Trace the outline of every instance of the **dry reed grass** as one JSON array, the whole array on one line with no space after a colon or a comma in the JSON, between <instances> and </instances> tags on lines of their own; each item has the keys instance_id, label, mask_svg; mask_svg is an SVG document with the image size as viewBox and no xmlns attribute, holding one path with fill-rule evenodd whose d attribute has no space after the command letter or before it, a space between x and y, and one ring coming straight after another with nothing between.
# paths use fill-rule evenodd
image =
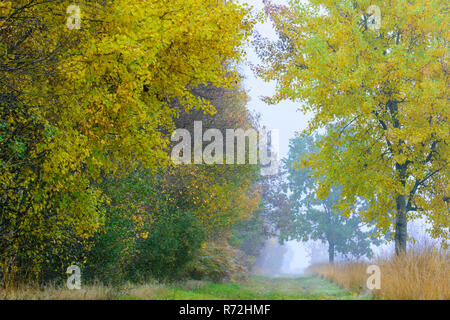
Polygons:
<instances>
[{"instance_id":1,"label":"dry reed grass","mask_svg":"<svg viewBox=\"0 0 450 320\"><path fill-rule=\"evenodd\" d=\"M53 284L49 284L42 287L26 285L10 286L6 288L0 289L0 299L15 300L101 300L114 299L117 295L117 290L112 287L106 286L100 283L95 283L78 290L70 290L61 286L56 286Z\"/></svg>"},{"instance_id":2,"label":"dry reed grass","mask_svg":"<svg viewBox=\"0 0 450 320\"><path fill-rule=\"evenodd\" d=\"M314 265L308 268L307 272L320 275L344 288L359 292L368 290L366 283L369 276L366 272L368 265L372 264L379 265L381 272L381 289L372 291L372 295L378 299L401 300L450 300L450 255L448 251L435 248L435 246L427 245L413 247L406 253L399 256L386 256L375 259L373 263L361 262L356 262L328 264L320 264Z\"/></svg>"},{"instance_id":3,"label":"dry reed grass","mask_svg":"<svg viewBox=\"0 0 450 320\"><path fill-rule=\"evenodd\" d=\"M64 286L52 284L48 284L40 287L31 285L11 285L7 288L0 288L0 300L113 300L126 299L131 296L134 299L160 299L171 295L171 290L167 284L152 281L144 284L134 284L128 283L118 286L111 286L105 285L99 282L87 285L82 285L82 289L78 290L70 290ZM195 288L203 285L203 281L191 281L183 282L183 286L187 288Z\"/></svg>"}]
</instances>

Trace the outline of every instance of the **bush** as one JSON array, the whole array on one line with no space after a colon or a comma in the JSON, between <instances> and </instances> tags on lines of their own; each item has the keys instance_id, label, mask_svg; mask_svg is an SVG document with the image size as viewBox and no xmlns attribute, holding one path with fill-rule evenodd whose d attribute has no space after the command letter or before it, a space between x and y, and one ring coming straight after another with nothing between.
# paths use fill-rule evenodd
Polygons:
<instances>
[{"instance_id":1,"label":"bush","mask_svg":"<svg viewBox=\"0 0 450 320\"><path fill-rule=\"evenodd\" d=\"M235 281L245 279L248 275L248 270L253 261L240 250L232 246L225 240L208 242L203 245L196 258L187 266L187 273L188 277L198 280L208 280L216 282L227 280Z\"/></svg>"},{"instance_id":2,"label":"bush","mask_svg":"<svg viewBox=\"0 0 450 320\"><path fill-rule=\"evenodd\" d=\"M261 211L255 211L250 218L240 221L234 228L231 234L230 243L233 246L238 248L243 251L247 255L256 258L260 255L266 241L269 235L267 230L265 229L263 217L261 215Z\"/></svg>"},{"instance_id":3,"label":"bush","mask_svg":"<svg viewBox=\"0 0 450 320\"><path fill-rule=\"evenodd\" d=\"M130 278L136 281L144 281L150 278L163 279L173 279L179 276L187 265L194 257L205 237L205 234L198 219L189 212L177 211L171 212L165 211L160 214L157 220L151 229L147 238L142 238L137 241L136 253L130 266Z\"/></svg>"},{"instance_id":4,"label":"bush","mask_svg":"<svg viewBox=\"0 0 450 320\"><path fill-rule=\"evenodd\" d=\"M88 263L82 272L90 282L96 278L102 282L116 284L131 280L137 282L153 279L169 279L176 278L184 269L186 265L194 256L204 238L204 232L196 217L188 212L163 210L152 224L143 224L138 229L132 215L125 214L119 210L113 209L109 214L104 230L96 236L95 244L88 256Z\"/></svg>"},{"instance_id":5,"label":"bush","mask_svg":"<svg viewBox=\"0 0 450 320\"><path fill-rule=\"evenodd\" d=\"M132 258L136 253L136 248L135 225L130 215L116 208L112 208L108 210L106 222L104 228L94 237L94 246L90 251L87 259L88 263L82 271L83 275L90 281L99 280L105 283L110 283L115 284L126 281L126 274Z\"/></svg>"}]
</instances>

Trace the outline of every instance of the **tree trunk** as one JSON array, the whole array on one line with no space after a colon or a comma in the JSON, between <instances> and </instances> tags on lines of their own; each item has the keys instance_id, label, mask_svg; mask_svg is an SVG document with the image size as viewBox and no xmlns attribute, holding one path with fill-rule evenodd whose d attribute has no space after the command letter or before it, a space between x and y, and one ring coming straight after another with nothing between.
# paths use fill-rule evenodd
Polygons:
<instances>
[{"instance_id":1,"label":"tree trunk","mask_svg":"<svg viewBox=\"0 0 450 320\"><path fill-rule=\"evenodd\" d=\"M408 162L398 163L398 161L395 165L399 180L402 186L402 193L397 193L395 201L396 201L396 211L395 234L395 249L396 255L406 252L407 232L407 219L406 204L405 189L407 177L407 172ZM387 107L390 113L393 120L393 127L401 130L401 125L398 116L398 102L394 100L387 101ZM403 146L405 142L403 140L399 139L397 143L398 153L400 156L403 152Z\"/></svg>"},{"instance_id":2,"label":"tree trunk","mask_svg":"<svg viewBox=\"0 0 450 320\"><path fill-rule=\"evenodd\" d=\"M328 250L329 256L329 263L333 264L334 262L334 257L335 253L334 244L330 242L329 241L329 246Z\"/></svg>"},{"instance_id":3,"label":"tree trunk","mask_svg":"<svg viewBox=\"0 0 450 320\"><path fill-rule=\"evenodd\" d=\"M407 222L406 203L404 195L398 195L396 199L397 215L396 215L395 238L395 249L396 255L400 255L402 252L406 252L407 238Z\"/></svg>"}]
</instances>

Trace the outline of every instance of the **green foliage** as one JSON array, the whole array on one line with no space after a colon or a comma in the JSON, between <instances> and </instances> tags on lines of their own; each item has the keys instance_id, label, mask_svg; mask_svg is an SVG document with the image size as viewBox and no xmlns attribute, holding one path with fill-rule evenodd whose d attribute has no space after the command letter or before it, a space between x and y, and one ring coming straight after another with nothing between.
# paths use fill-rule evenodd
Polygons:
<instances>
[{"instance_id":1,"label":"green foliage","mask_svg":"<svg viewBox=\"0 0 450 320\"><path fill-rule=\"evenodd\" d=\"M374 236L376 231L372 225L368 224L364 225L358 215L354 213L350 216L344 217L337 208L340 197L340 186L331 187L326 198L317 199L316 194L317 186L311 174L311 169L307 167L299 168L299 164L304 157L315 150L315 144L321 139L317 136L291 138L288 156L283 162L287 168L287 178L289 183L291 210L291 218L280 225L281 232L280 238L284 240L295 239L302 241L315 240L320 240L327 243L329 248L329 258L332 262L336 253L358 259L365 256L372 257L371 244L380 244ZM365 203L361 202L359 207L355 207L354 211L360 210Z\"/></svg>"},{"instance_id":2,"label":"green foliage","mask_svg":"<svg viewBox=\"0 0 450 320\"><path fill-rule=\"evenodd\" d=\"M192 260L200 246L206 235L199 221L189 212L174 211L170 212L163 210L150 230L147 238L141 239L137 242L136 251L136 255L133 259L130 272L131 279L138 280L147 280L151 277L162 279L173 279L180 275L186 264Z\"/></svg>"},{"instance_id":3,"label":"green foliage","mask_svg":"<svg viewBox=\"0 0 450 320\"><path fill-rule=\"evenodd\" d=\"M135 227L134 221L122 211L116 208L111 208L107 213L106 223L101 231L94 236L94 244L87 257L87 263L83 269L83 273L87 280L99 280L106 283L119 283L125 281L127 269L129 267L132 256L136 253L135 245L136 246L134 233Z\"/></svg>"},{"instance_id":4,"label":"green foliage","mask_svg":"<svg viewBox=\"0 0 450 320\"><path fill-rule=\"evenodd\" d=\"M171 207L171 203L166 198L157 188L157 182L161 175L151 173L143 168L132 172L125 176L105 179L102 188L109 197L110 204L106 211L106 221L103 230L96 234L93 240L94 244L88 255L85 271L87 277L93 280L98 279L107 282L122 282L126 280L140 281L151 278L175 278L195 254L205 236L205 232L197 217L190 212Z\"/></svg>"},{"instance_id":5,"label":"green foliage","mask_svg":"<svg viewBox=\"0 0 450 320\"><path fill-rule=\"evenodd\" d=\"M248 219L240 221L233 229L230 239L230 244L241 249L247 255L255 258L258 257L264 245L265 240L267 239L268 233L265 228L265 225L261 210L260 208L259 210L255 211L252 216Z\"/></svg>"}]
</instances>

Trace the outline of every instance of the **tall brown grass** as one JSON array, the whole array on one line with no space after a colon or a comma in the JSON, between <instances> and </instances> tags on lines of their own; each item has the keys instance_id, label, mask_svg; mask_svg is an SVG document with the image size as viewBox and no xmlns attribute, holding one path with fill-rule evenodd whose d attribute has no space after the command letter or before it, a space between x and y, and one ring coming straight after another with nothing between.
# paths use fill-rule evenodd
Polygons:
<instances>
[{"instance_id":1,"label":"tall brown grass","mask_svg":"<svg viewBox=\"0 0 450 320\"><path fill-rule=\"evenodd\" d=\"M117 290L112 287L106 286L100 283L97 283L84 287L80 290L70 290L65 287L50 284L43 286L21 285L12 285L6 288L0 288L0 300L100 300L115 299L117 296Z\"/></svg>"},{"instance_id":2,"label":"tall brown grass","mask_svg":"<svg viewBox=\"0 0 450 320\"><path fill-rule=\"evenodd\" d=\"M172 290L170 285L156 281L151 281L144 284L137 284L127 283L117 286L107 285L97 282L86 285L82 285L82 289L78 290L70 290L64 286L50 283L44 286L30 285L11 285L8 287L0 287L0 300L115 300L126 299L130 297L134 299L171 299L174 294L174 290ZM187 290L198 288L206 284L204 281L186 280L176 284L180 287Z\"/></svg>"},{"instance_id":3,"label":"tall brown grass","mask_svg":"<svg viewBox=\"0 0 450 320\"><path fill-rule=\"evenodd\" d=\"M448 251L438 249L434 246L428 245L427 246L415 247L411 248L408 252L397 256L393 255L389 256L379 257L370 263L364 262L356 262L312 265L306 272L316 274L336 283L343 288L358 292L367 291L367 280L370 275L366 273L366 269L370 264L374 264L380 267L381 273L381 289L372 290L372 295L378 299L401 300L450 300L450 255Z\"/></svg>"}]
</instances>

